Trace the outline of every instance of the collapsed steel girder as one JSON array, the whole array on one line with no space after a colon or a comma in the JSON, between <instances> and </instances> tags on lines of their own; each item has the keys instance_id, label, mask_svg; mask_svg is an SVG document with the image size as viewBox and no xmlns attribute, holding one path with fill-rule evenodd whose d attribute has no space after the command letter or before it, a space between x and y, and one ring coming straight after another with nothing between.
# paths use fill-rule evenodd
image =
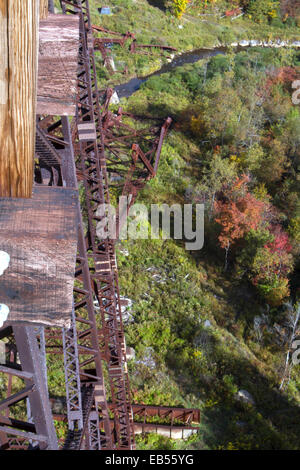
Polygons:
<instances>
[{"instance_id":1,"label":"collapsed steel girder","mask_svg":"<svg viewBox=\"0 0 300 470\"><path fill-rule=\"evenodd\" d=\"M116 44L123 48L124 48L127 41L130 40L131 41L128 48L129 52L134 53L141 53L137 51L140 47L145 55L144 49L157 49L162 51L161 55L165 55L163 53L164 51L171 52L175 52L178 50L175 48L170 46L166 46L158 44L139 44L136 39L134 34L128 31L124 34L109 30L105 28L100 26L92 25L92 31L97 34L104 34L109 36L100 37L98 36L93 38L93 45L94 49L100 51L103 59L104 65L109 71L111 74L115 73L111 65L108 54L107 55L107 50L112 44ZM127 68L125 68L123 73L127 73Z\"/></svg>"},{"instance_id":2,"label":"collapsed steel girder","mask_svg":"<svg viewBox=\"0 0 300 470\"><path fill-rule=\"evenodd\" d=\"M175 435L184 438L187 432L198 432L198 426L200 422L200 410L196 409L188 409L162 406L144 405L140 405L132 404L135 431L144 433L149 432L162 433L160 434L169 435L170 439ZM68 418L66 414L62 413L55 413L54 418L59 421L67 422ZM99 432L102 428L101 423L94 421L94 433L97 425ZM110 420L111 430L114 431L114 420ZM159 419L154 423L152 422L154 417ZM113 410L112 404L109 404L109 408ZM55 403L55 398L51 400Z\"/></svg>"}]
</instances>

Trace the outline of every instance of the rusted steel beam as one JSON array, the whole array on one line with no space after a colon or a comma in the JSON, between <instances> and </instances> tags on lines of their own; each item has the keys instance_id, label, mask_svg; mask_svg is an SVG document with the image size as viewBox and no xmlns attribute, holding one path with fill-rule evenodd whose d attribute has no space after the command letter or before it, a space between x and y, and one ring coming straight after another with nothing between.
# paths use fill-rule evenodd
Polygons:
<instances>
[{"instance_id":1,"label":"rusted steel beam","mask_svg":"<svg viewBox=\"0 0 300 470\"><path fill-rule=\"evenodd\" d=\"M200 422L200 409L190 409L174 407L170 407L150 405L143 405L133 404L132 407L135 418L137 415L144 418L153 417L159 417L165 419L165 418L169 419L173 422L175 420L183 422L187 424L193 423L198 425Z\"/></svg>"},{"instance_id":2,"label":"rusted steel beam","mask_svg":"<svg viewBox=\"0 0 300 470\"><path fill-rule=\"evenodd\" d=\"M35 425L32 423L26 422L12 418L8 418L2 415L0 415L0 424L3 425L22 430L31 432L32 433L36 432L35 431Z\"/></svg>"},{"instance_id":3,"label":"rusted steel beam","mask_svg":"<svg viewBox=\"0 0 300 470\"><path fill-rule=\"evenodd\" d=\"M198 428L194 426L177 424L175 425L161 424L157 423L141 422L134 421L133 423L134 429L136 434L143 433L155 433L160 434L173 439L184 439L190 436L191 434L200 432ZM67 422L67 416L64 414L54 414L54 419L61 422ZM110 419L110 424L112 435L113 433L115 424L113 419ZM104 431L103 426L100 421L98 424L98 430Z\"/></svg>"},{"instance_id":4,"label":"rusted steel beam","mask_svg":"<svg viewBox=\"0 0 300 470\"><path fill-rule=\"evenodd\" d=\"M182 425L182 427L191 425L191 424L195 425L200 424L200 409L177 407L172 407L157 405L131 404L135 424L136 423L143 422L152 424L151 421L146 421L153 418L160 419L166 423L160 423L163 424L169 424L165 422L169 420L171 425ZM111 412L114 408L114 403L108 403L108 407ZM56 401L56 398L51 398L50 401L51 405L54 406Z\"/></svg>"},{"instance_id":5,"label":"rusted steel beam","mask_svg":"<svg viewBox=\"0 0 300 470\"><path fill-rule=\"evenodd\" d=\"M49 140L44 130L38 125L36 127L36 146L35 150L37 155L39 159L49 167L53 166L57 166L59 167L61 163L61 159L53 144Z\"/></svg>"},{"instance_id":6,"label":"rusted steel beam","mask_svg":"<svg viewBox=\"0 0 300 470\"><path fill-rule=\"evenodd\" d=\"M20 361L20 364L16 364L6 363L1 365L0 372L9 376L9 380L7 394L7 398L1 401L0 410L6 412L0 418L0 435L1 449L26 449L34 442L39 442L39 449L57 449L57 442L52 417L44 369L42 363L41 350L38 344L36 333L33 327L14 326L13 331L6 330L8 335L7 340L11 342L14 338ZM26 399L29 400L33 423L29 418L26 422L16 416L11 416L11 407L16 404ZM12 393L12 379L14 376L25 381L22 389L15 393ZM14 356L10 355L10 359Z\"/></svg>"},{"instance_id":7,"label":"rusted steel beam","mask_svg":"<svg viewBox=\"0 0 300 470\"><path fill-rule=\"evenodd\" d=\"M154 44L148 45L136 43L136 47L145 48L156 48L164 50L175 51L173 52L177 51L177 49L173 47L169 46L166 46L158 44L152 45Z\"/></svg>"},{"instance_id":8,"label":"rusted steel beam","mask_svg":"<svg viewBox=\"0 0 300 470\"><path fill-rule=\"evenodd\" d=\"M101 435L101 448L112 449L112 442L109 424L109 415L106 400L100 350L98 343L96 318L93 300L92 285L84 236L82 217L78 199L77 203L78 219L78 249L75 272L74 297L74 309L72 316L71 329L63 331L63 339L68 409L69 431L64 448L80 449L83 444L83 439L89 424L89 417L92 406L96 407L101 416L106 431L105 436ZM62 155L62 173L64 184L70 187L78 188L76 175L75 160L73 151L71 130L68 118L62 117L61 121L63 138L66 148ZM88 376L85 369L88 364L96 365L96 372L92 378ZM49 333L57 348L57 339L61 340L61 333L55 332ZM84 354L85 361L80 361L79 352Z\"/></svg>"},{"instance_id":9,"label":"rusted steel beam","mask_svg":"<svg viewBox=\"0 0 300 470\"><path fill-rule=\"evenodd\" d=\"M3 373L11 375L24 379L30 380L33 378L33 374L22 370L16 369L18 368L3 366L1 364L0 368L0 372Z\"/></svg>"},{"instance_id":10,"label":"rusted steel beam","mask_svg":"<svg viewBox=\"0 0 300 470\"><path fill-rule=\"evenodd\" d=\"M31 384L26 387L20 391L1 401L0 404L0 411L4 410L5 408L9 407L18 403L25 398L29 396L29 394L33 392L35 387L34 388L34 384Z\"/></svg>"},{"instance_id":11,"label":"rusted steel beam","mask_svg":"<svg viewBox=\"0 0 300 470\"><path fill-rule=\"evenodd\" d=\"M168 130L172 122L172 120L169 116L161 128L161 131L159 140L155 156L154 167L154 175L156 175L159 163L162 146Z\"/></svg>"},{"instance_id":12,"label":"rusted steel beam","mask_svg":"<svg viewBox=\"0 0 300 470\"><path fill-rule=\"evenodd\" d=\"M0 431L1 433L5 433L9 435L17 436L27 440L28 441L39 441L41 444L46 445L48 440L48 436L46 435L42 435L34 433L19 430L12 428L8 426L0 425Z\"/></svg>"}]
</instances>

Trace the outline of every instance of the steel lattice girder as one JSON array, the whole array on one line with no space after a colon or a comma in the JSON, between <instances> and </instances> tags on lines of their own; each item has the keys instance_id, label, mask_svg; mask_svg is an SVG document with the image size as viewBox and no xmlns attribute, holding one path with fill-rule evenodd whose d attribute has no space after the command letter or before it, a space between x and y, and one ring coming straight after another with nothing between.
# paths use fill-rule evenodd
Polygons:
<instances>
[{"instance_id":1,"label":"steel lattice girder","mask_svg":"<svg viewBox=\"0 0 300 470\"><path fill-rule=\"evenodd\" d=\"M13 334L21 364L8 362L0 366L0 372L24 380L25 384L24 388L12 395L11 380L7 392L8 397L0 402L0 409L5 411L5 415L0 415L0 439L2 448L25 448L32 447L33 443L37 443L39 448L53 450L57 449L57 439L54 427L48 394L47 381L45 374L44 354L38 344L36 328L27 326L14 326L13 329L9 328L2 329L1 340L5 337ZM26 399L29 400L33 423L29 421L25 422L10 416L10 408Z\"/></svg>"}]
</instances>

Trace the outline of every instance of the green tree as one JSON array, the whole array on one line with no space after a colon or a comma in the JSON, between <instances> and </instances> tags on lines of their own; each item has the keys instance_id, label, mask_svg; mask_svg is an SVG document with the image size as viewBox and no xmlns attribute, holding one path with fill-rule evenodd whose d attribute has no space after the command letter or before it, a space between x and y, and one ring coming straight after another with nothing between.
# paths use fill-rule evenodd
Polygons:
<instances>
[{"instance_id":1,"label":"green tree","mask_svg":"<svg viewBox=\"0 0 300 470\"><path fill-rule=\"evenodd\" d=\"M200 183L197 184L195 192L202 201L204 200L207 205L210 220L213 212L216 195L225 186L230 186L237 177L237 167L236 163L224 158L220 155L215 153L211 159L207 170L205 170Z\"/></svg>"}]
</instances>

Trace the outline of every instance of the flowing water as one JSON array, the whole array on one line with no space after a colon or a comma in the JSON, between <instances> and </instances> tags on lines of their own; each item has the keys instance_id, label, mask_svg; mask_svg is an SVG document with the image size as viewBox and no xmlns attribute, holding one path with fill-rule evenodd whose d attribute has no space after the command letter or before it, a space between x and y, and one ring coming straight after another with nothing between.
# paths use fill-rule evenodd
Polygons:
<instances>
[{"instance_id":1,"label":"flowing water","mask_svg":"<svg viewBox=\"0 0 300 470\"><path fill-rule=\"evenodd\" d=\"M141 78L133 78L127 82L123 84L116 86L115 89L119 97L120 98L124 97L128 98L130 96L139 89L142 83L143 83L152 76L160 75L167 72L171 72L176 67L191 63L194 63L200 60L215 56L226 52L226 48L220 48L222 47L211 50L207 49L199 49L176 56L174 58L171 62L165 64L157 71L145 77Z\"/></svg>"}]
</instances>

